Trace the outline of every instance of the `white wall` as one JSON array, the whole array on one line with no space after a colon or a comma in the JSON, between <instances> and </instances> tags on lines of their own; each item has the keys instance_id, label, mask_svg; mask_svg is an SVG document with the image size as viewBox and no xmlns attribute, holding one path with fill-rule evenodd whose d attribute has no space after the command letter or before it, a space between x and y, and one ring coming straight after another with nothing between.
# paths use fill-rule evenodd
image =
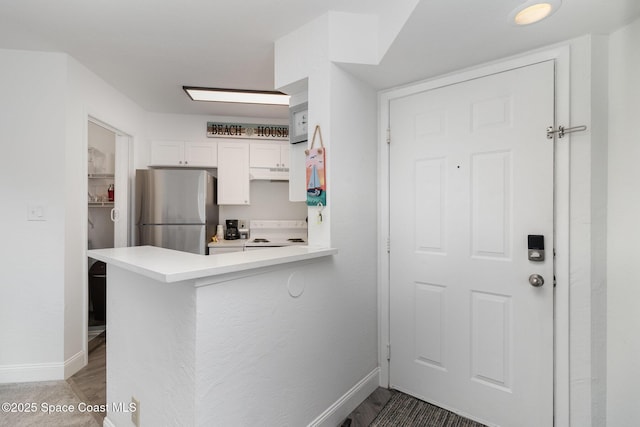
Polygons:
<instances>
[{"instance_id":1,"label":"white wall","mask_svg":"<svg viewBox=\"0 0 640 427\"><path fill-rule=\"evenodd\" d=\"M318 360L324 361L317 371L309 372L304 380L318 385L315 391L307 390L300 394L298 403L318 410L328 407L377 367L377 276L376 272L377 216L377 192L374 184L370 189L362 183L377 183L377 133L374 125L377 121L376 94L374 90L331 62L331 53L328 46L329 16L323 16L276 42L276 87L284 87L306 79L308 87L309 127L310 138L316 125L321 126L326 152L327 190L327 207L323 210L323 223L317 223L317 208L309 207L309 242L313 245L330 245L339 249L339 254L323 270L314 307L322 307L326 313L325 332L317 334L316 340L324 344L318 348Z\"/></svg>"},{"instance_id":2,"label":"white wall","mask_svg":"<svg viewBox=\"0 0 640 427\"><path fill-rule=\"evenodd\" d=\"M195 403L196 303L195 297L196 289L191 282L161 283L115 266L108 264L107 321L108 344L107 349L107 402L123 403L128 404L134 396L140 403L139 412L141 426L195 426L194 409ZM131 426L131 414L123 411L108 411L107 417L110 425L121 427ZM231 354L221 347L220 355Z\"/></svg>"},{"instance_id":3,"label":"white wall","mask_svg":"<svg viewBox=\"0 0 640 427\"><path fill-rule=\"evenodd\" d=\"M638 362L640 354L640 313L639 309L640 291L639 281L640 273L637 244L640 240L640 228L637 223L640 216L640 193L637 188L640 181L640 129L638 125L638 113L640 109L640 85L637 80L640 73L640 19L611 35L609 49L609 113L610 117L609 128L608 221L608 252L607 297L608 301L607 356L607 426L640 426L640 408L636 399L640 394L640 366Z\"/></svg>"},{"instance_id":4,"label":"white wall","mask_svg":"<svg viewBox=\"0 0 640 427\"><path fill-rule=\"evenodd\" d=\"M307 215L307 207L305 202L289 202L289 181L278 181L254 180L250 182L250 196L251 204L246 206L238 205L230 205L220 206L220 223L224 225L224 220L229 219L262 220L304 220Z\"/></svg>"},{"instance_id":5,"label":"white wall","mask_svg":"<svg viewBox=\"0 0 640 427\"><path fill-rule=\"evenodd\" d=\"M3 216L0 226L4 242L0 247L0 256L2 260L0 298L0 382L61 379L72 374L85 363L83 341L86 330L86 281L87 265L84 253L87 242L86 225L87 219L87 120L88 113L135 133L136 121L140 122L141 110L71 58L65 54L0 50L1 70L0 131L4 153L0 158L0 179L3 197ZM45 207L46 221L27 221L27 207L30 203Z\"/></svg>"},{"instance_id":6,"label":"white wall","mask_svg":"<svg viewBox=\"0 0 640 427\"><path fill-rule=\"evenodd\" d=\"M609 121L607 100L609 91L608 82L608 36L591 35L591 179L590 183L591 193L591 239L590 243L591 255L591 398L591 425L595 426L606 425L606 362L607 308L606 290L607 280L607 179L608 166L607 159Z\"/></svg>"},{"instance_id":7,"label":"white wall","mask_svg":"<svg viewBox=\"0 0 640 427\"><path fill-rule=\"evenodd\" d=\"M83 366L86 356L83 344L86 335L87 267L86 252L87 246L87 158L88 120L90 116L133 137L134 150L143 128L144 111L124 95L114 89L73 58L67 57L68 74L66 78L66 128L65 145L58 148L65 154L65 208L64 251L65 260L64 293L65 320L64 327L64 345L65 377L72 375L75 371Z\"/></svg>"},{"instance_id":8,"label":"white wall","mask_svg":"<svg viewBox=\"0 0 640 427\"><path fill-rule=\"evenodd\" d=\"M283 266L275 271L198 288L198 338L196 368L196 398L197 426L305 426L317 419L352 387L376 368L375 347L375 311L364 307L372 307L369 288L374 288L374 281L357 280L353 274L345 278L343 273L353 259L349 248L344 247L346 253L340 253L332 259ZM304 293L294 298L288 293L288 280L304 283ZM337 426L348 414L347 409L339 408L344 412L333 415L333 422L324 421L324 426Z\"/></svg>"},{"instance_id":9,"label":"white wall","mask_svg":"<svg viewBox=\"0 0 640 427\"><path fill-rule=\"evenodd\" d=\"M377 201L375 185L367 191L362 182L377 182L376 129L369 124L376 122L376 94L374 90L335 65L327 64L326 72L309 79L309 109L316 112L310 123L321 124L327 153L329 206L331 219L318 227L330 227L331 245L339 250L338 255L325 262L280 271L199 289L198 294L205 306L216 308L204 314L203 324L217 325L224 321L226 328L200 332L216 335L216 340L204 340L202 351L218 359L222 370L207 373L196 391L200 424L279 425L306 425L319 417L335 403L337 408L326 425L337 425L353 408L338 402L348 391L377 368L377 307L376 240ZM285 287L291 272L304 275L305 291L300 298L290 298ZM217 343L242 348L246 358L230 361ZM251 407L239 407L236 402L247 397L252 401ZM310 227L318 226L315 222L314 209L309 208ZM226 380L235 386L225 389Z\"/></svg>"},{"instance_id":10,"label":"white wall","mask_svg":"<svg viewBox=\"0 0 640 427\"><path fill-rule=\"evenodd\" d=\"M64 320L65 184L65 104L67 63L63 54L0 50L0 135L2 151L0 158L0 192L2 198L0 262L0 382L27 381L60 378L63 359ZM47 221L27 221L27 206L31 204L43 206Z\"/></svg>"}]
</instances>

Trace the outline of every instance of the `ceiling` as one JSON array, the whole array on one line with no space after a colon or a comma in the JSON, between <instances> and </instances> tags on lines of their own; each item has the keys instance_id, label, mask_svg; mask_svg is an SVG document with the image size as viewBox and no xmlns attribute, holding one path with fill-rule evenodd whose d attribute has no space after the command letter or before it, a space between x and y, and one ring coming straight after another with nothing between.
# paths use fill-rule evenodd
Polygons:
<instances>
[{"instance_id":1,"label":"ceiling","mask_svg":"<svg viewBox=\"0 0 640 427\"><path fill-rule=\"evenodd\" d=\"M66 52L145 109L153 112L271 118L287 118L287 107L255 106L192 102L182 90L182 85L248 89L274 89L273 48L274 41L330 10L380 15L386 0L182 0L66 0L62 2L47 0L4 1L0 5L0 48ZM607 34L640 16L640 0L563 0L560 10L546 21L526 27L516 28L507 22L507 16L522 0L421 0L379 66L346 65L351 72L380 89L424 79L589 33Z\"/></svg>"}]
</instances>

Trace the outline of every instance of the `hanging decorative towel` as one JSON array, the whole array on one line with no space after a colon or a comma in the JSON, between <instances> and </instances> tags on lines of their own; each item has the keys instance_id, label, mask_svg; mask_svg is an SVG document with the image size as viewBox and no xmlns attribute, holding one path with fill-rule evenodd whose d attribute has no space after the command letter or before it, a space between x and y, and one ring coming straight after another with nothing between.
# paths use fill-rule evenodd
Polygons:
<instances>
[{"instance_id":1,"label":"hanging decorative towel","mask_svg":"<svg viewBox=\"0 0 640 427\"><path fill-rule=\"evenodd\" d=\"M307 206L326 206L326 190L325 161L325 151L321 133L320 126L316 125L313 136L311 145L309 149L305 150L306 158L306 164ZM316 137L318 137L320 146L319 148L314 148Z\"/></svg>"}]
</instances>

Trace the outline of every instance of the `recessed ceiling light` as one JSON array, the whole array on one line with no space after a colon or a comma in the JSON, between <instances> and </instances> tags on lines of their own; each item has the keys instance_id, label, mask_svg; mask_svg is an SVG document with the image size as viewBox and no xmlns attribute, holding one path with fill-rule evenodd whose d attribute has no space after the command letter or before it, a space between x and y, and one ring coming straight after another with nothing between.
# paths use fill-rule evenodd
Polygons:
<instances>
[{"instance_id":1,"label":"recessed ceiling light","mask_svg":"<svg viewBox=\"0 0 640 427\"><path fill-rule=\"evenodd\" d=\"M561 0L529 0L520 5L510 13L509 17L509 21L513 24L520 26L532 24L541 21L541 20L550 16L561 6Z\"/></svg>"},{"instance_id":2,"label":"recessed ceiling light","mask_svg":"<svg viewBox=\"0 0 640 427\"><path fill-rule=\"evenodd\" d=\"M183 86L183 90L187 93L190 98L195 101L219 102L238 103L261 104L276 105L289 105L289 100L290 96L281 92L273 91L242 90L232 89L210 88Z\"/></svg>"}]
</instances>

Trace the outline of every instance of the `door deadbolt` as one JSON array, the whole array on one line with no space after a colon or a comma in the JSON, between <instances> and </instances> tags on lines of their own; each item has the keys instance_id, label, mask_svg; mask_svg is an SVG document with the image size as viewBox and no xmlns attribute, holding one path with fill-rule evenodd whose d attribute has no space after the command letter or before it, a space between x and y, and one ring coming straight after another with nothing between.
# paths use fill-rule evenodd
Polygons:
<instances>
[{"instance_id":1,"label":"door deadbolt","mask_svg":"<svg viewBox=\"0 0 640 427\"><path fill-rule=\"evenodd\" d=\"M528 235L528 261L541 262L545 260L544 235Z\"/></svg>"},{"instance_id":2,"label":"door deadbolt","mask_svg":"<svg viewBox=\"0 0 640 427\"><path fill-rule=\"evenodd\" d=\"M543 286L544 282L544 280L542 276L538 274L533 274L529 276L529 283L534 287L539 287Z\"/></svg>"}]
</instances>

